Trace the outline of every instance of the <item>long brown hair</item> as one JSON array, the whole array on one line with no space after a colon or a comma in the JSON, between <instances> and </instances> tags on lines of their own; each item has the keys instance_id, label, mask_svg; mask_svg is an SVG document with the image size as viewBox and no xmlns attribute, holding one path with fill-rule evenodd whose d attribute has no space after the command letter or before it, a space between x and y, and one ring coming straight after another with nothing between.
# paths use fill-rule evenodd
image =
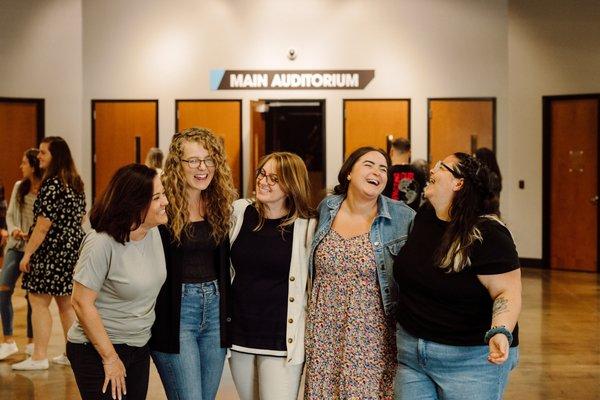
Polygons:
<instances>
[{"instance_id":1,"label":"long brown hair","mask_svg":"<svg viewBox=\"0 0 600 400\"><path fill-rule=\"evenodd\" d=\"M275 169L279 179L279 184L282 190L286 195L285 205L288 210L288 214L279 227L283 229L286 226L293 224L297 218L301 218L308 219L315 216L315 211L310 205L310 183L306 166L304 162L298 155L288 152L275 152L262 157L259 161L256 178L267 162L273 160L275 165ZM258 200L254 198L254 203L259 215L259 221L254 230L259 230L263 227L266 217L265 206Z\"/></svg>"},{"instance_id":2,"label":"long brown hair","mask_svg":"<svg viewBox=\"0 0 600 400\"><path fill-rule=\"evenodd\" d=\"M181 160L183 159L183 145L187 142L195 142L201 144L208 152L215 163L215 170L212 180L206 189L201 192L201 196L204 203L206 213L205 217L211 228L211 236L218 244L228 235L228 231L231 224L232 204L237 195L233 185L231 171L227 162L222 140L213 134L210 130L203 128L189 128L174 135L171 142L165 164L164 172L162 179L168 201L167 212L169 220L169 227L176 242L180 244L182 232L189 233L190 226L189 221L189 206L186 190L187 185Z\"/></svg>"},{"instance_id":3,"label":"long brown hair","mask_svg":"<svg viewBox=\"0 0 600 400\"><path fill-rule=\"evenodd\" d=\"M40 167L37 157L39 150L35 148L31 148L25 151L24 156L29 164L33 171L34 178L39 181L42 178L43 172ZM31 179L27 178L22 180L17 192L16 198L19 209L22 209L24 203L25 197L31 189L32 184Z\"/></svg>"},{"instance_id":4,"label":"long brown hair","mask_svg":"<svg viewBox=\"0 0 600 400\"><path fill-rule=\"evenodd\" d=\"M69 148L66 142L63 138L56 136L51 136L43 139L40 143L47 143L52 158L51 159L50 164L44 172L44 180L52 178L57 178L63 185L68 186L75 192L80 195L84 190L84 185L77 171Z\"/></svg>"}]
</instances>

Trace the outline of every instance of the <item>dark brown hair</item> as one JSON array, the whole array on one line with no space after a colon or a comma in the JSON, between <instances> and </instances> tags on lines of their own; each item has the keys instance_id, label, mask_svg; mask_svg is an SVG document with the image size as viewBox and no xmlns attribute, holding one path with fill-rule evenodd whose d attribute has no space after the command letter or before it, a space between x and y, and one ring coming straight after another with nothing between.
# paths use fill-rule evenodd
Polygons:
<instances>
[{"instance_id":1,"label":"dark brown hair","mask_svg":"<svg viewBox=\"0 0 600 400\"><path fill-rule=\"evenodd\" d=\"M105 232L122 244L129 241L130 232L140 227L144 220L152 200L154 187L153 180L157 174L156 170L141 164L129 164L117 170L104 192L96 202L90 211L90 221L92 228L99 232Z\"/></svg>"},{"instance_id":2,"label":"dark brown hair","mask_svg":"<svg viewBox=\"0 0 600 400\"><path fill-rule=\"evenodd\" d=\"M69 148L66 142L63 138L55 136L51 136L43 139L40 143L47 143L52 158L48 167L44 172L44 180L51 178L56 178L61 181L63 185L69 186L72 190L78 194L84 193L84 185L77 171Z\"/></svg>"},{"instance_id":3,"label":"dark brown hair","mask_svg":"<svg viewBox=\"0 0 600 400\"><path fill-rule=\"evenodd\" d=\"M37 157L39 150L35 148L31 148L26 150L24 154L29 164L33 169L33 174L36 180L41 180L43 173L40 167ZM17 192L16 198L19 209L21 209L24 203L24 198L29 193L32 184L31 179L27 178L22 180Z\"/></svg>"},{"instance_id":4,"label":"dark brown hair","mask_svg":"<svg viewBox=\"0 0 600 400\"><path fill-rule=\"evenodd\" d=\"M365 146L357 149L349 155L345 161L340 169L338 176L338 180L339 184L335 186L333 190L333 194L338 195L346 195L348 190L349 182L348 178L347 178L356 162L364 155L370 152L377 152L381 154L385 157L386 163L388 168L390 167L391 163L390 159L387 153L382 149L369 146Z\"/></svg>"},{"instance_id":5,"label":"dark brown hair","mask_svg":"<svg viewBox=\"0 0 600 400\"><path fill-rule=\"evenodd\" d=\"M499 220L495 212L498 208L497 200L492 190L491 171L476 158L464 153L453 153L459 161L453 167L453 175L464 181L462 187L454 196L450 209L450 222L443 236L442 241L434 256L436 263L442 268L449 272L459 272L470 264L469 260L474 242L483 240L478 226L480 222L490 219Z\"/></svg>"}]
</instances>

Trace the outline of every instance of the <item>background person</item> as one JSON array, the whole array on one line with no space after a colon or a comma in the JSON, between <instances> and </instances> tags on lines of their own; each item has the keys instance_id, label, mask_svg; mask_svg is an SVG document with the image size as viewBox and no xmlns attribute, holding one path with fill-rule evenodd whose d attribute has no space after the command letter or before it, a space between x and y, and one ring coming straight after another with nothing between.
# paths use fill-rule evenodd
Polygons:
<instances>
[{"instance_id":1,"label":"background person","mask_svg":"<svg viewBox=\"0 0 600 400\"><path fill-rule=\"evenodd\" d=\"M33 207L41 182L42 174L37 157L39 151L34 148L26 151L23 156L20 167L23 176L22 180L15 183L11 196L6 217L7 229L9 233L9 239L5 250L2 269L0 273L0 315L2 322L4 341L0 346L0 361L18 352L18 348L13 337L13 316L12 297L17 280L20 274L19 264L23 256L29 230L33 223ZM31 308L28 300L27 315L27 334L28 340L27 353L31 355L33 351L33 331L31 325Z\"/></svg>"},{"instance_id":2,"label":"background person","mask_svg":"<svg viewBox=\"0 0 600 400\"><path fill-rule=\"evenodd\" d=\"M384 151L370 147L362 147L353 152L343 164L338 175L338 184L334 189L334 194L324 199L319 206L319 224L312 247L309 266L314 267L314 282L309 309L306 346L307 350L305 399L355 398L392 399L395 368L394 316L397 292L392 272L393 258L405 243L415 212L405 204L382 195L388 176L389 160Z\"/></svg>"},{"instance_id":3,"label":"background person","mask_svg":"<svg viewBox=\"0 0 600 400\"><path fill-rule=\"evenodd\" d=\"M229 360L233 379L241 400L297 399L304 362L304 336L309 284L308 273L308 256L316 223L314 212L310 206L310 186L307 169L302 159L294 153L276 152L263 157L259 162L256 174L255 187L256 198L237 200L234 204L234 224L230 234L232 267L235 272L232 287L231 356Z\"/></svg>"},{"instance_id":4,"label":"background person","mask_svg":"<svg viewBox=\"0 0 600 400\"><path fill-rule=\"evenodd\" d=\"M169 399L214 399L220 383L228 343L227 334L227 304L230 285L230 272L228 231L231 223L232 203L235 197L230 168L227 163L222 141L209 130L201 128L190 128L174 135L171 143L162 178L169 203L168 209L169 225L161 228L161 234L167 265L167 279L160 292L156 307L156 320L153 327L151 340L152 356Z\"/></svg>"},{"instance_id":5,"label":"background person","mask_svg":"<svg viewBox=\"0 0 600 400\"><path fill-rule=\"evenodd\" d=\"M156 169L160 176L162 174L163 160L163 151L159 148L153 147L149 149L146 157L145 164L148 167Z\"/></svg>"},{"instance_id":6,"label":"background person","mask_svg":"<svg viewBox=\"0 0 600 400\"><path fill-rule=\"evenodd\" d=\"M148 386L150 356L147 344L155 317L154 310L155 301L166 276L164 253L157 226L167 222L166 208L167 202L159 176L155 170L139 164L131 164L119 169L112 178L106 190L96 202L90 212L91 231L86 235L75 270L72 301L78 318L68 332L67 351L82 399L88 400L120 398L145 400Z\"/></svg>"},{"instance_id":7,"label":"background person","mask_svg":"<svg viewBox=\"0 0 600 400\"><path fill-rule=\"evenodd\" d=\"M35 370L48 368L47 349L52 326L52 320L49 308L50 302L54 298L58 306L63 332L66 340L68 330L74 321L75 317L71 302L73 268L77 262L78 252L84 233L81 225L85 210L85 202L84 185L76 169L67 143L61 137L46 137L41 141L38 156L40 166L44 172L42 184L34 204L34 226L30 235L19 268L24 272L23 289L28 290L31 305L34 340L34 354L24 361L11 365L14 370ZM60 364L70 364L65 355L54 357L52 361Z\"/></svg>"},{"instance_id":8,"label":"background person","mask_svg":"<svg viewBox=\"0 0 600 400\"><path fill-rule=\"evenodd\" d=\"M489 170L473 157L463 153L455 153L434 165L425 195L430 204L422 207L417 215L407 242L396 259L394 269L399 288L397 319L398 368L395 383L395 398L399 400L418 399L501 399L509 373L515 366L518 358L518 330L517 321L521 306L521 282L518 256L510 232L492 211L498 207L490 186Z\"/></svg>"},{"instance_id":9,"label":"background person","mask_svg":"<svg viewBox=\"0 0 600 400\"><path fill-rule=\"evenodd\" d=\"M404 202L416 211L421 204L422 194L426 179L426 175L422 174L420 169L410 164L411 154L411 149L410 140L403 138L396 138L391 144L389 155L391 160L391 166L388 172L388 180L383 194L395 200L399 200Z\"/></svg>"}]
</instances>

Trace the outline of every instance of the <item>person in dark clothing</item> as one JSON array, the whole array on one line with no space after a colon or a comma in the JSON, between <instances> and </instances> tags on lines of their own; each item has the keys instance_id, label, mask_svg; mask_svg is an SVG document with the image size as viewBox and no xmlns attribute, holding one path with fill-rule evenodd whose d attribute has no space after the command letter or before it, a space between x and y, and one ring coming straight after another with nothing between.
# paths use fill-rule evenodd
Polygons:
<instances>
[{"instance_id":1,"label":"person in dark clothing","mask_svg":"<svg viewBox=\"0 0 600 400\"><path fill-rule=\"evenodd\" d=\"M168 399L214 399L220 383L228 344L227 327L230 320L227 303L230 286L228 235L232 216L232 204L236 194L233 185L230 168L227 163L222 140L207 129L191 128L173 135L162 178L169 203L167 209L169 224L160 229L166 259L167 277L158 297L156 307L156 320L152 329L150 347Z\"/></svg>"},{"instance_id":2,"label":"person in dark clothing","mask_svg":"<svg viewBox=\"0 0 600 400\"><path fill-rule=\"evenodd\" d=\"M511 370L515 367L518 359L518 318L521 307L521 279L518 255L511 234L504 224L493 212L497 207L496 199L490 187L489 170L473 157L463 153L455 153L434 165L425 193L428 203L419 209L407 241L398 254L394 264L394 274L398 284L397 331L398 367L395 380L395 400L425 398L462 399L501 399Z\"/></svg>"},{"instance_id":3,"label":"person in dark clothing","mask_svg":"<svg viewBox=\"0 0 600 400\"><path fill-rule=\"evenodd\" d=\"M403 201L416 211L421 203L422 193L426 180L426 176L422 174L421 170L410 164L411 150L410 142L404 138L398 138L392 142L389 154L392 164L388 172L388 180L383 195L393 199Z\"/></svg>"}]
</instances>

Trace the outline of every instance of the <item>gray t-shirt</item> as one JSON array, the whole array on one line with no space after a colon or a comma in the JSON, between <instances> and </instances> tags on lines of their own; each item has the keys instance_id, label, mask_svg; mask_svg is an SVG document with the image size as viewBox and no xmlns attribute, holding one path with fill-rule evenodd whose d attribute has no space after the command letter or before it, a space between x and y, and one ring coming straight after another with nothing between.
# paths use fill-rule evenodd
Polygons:
<instances>
[{"instance_id":1,"label":"gray t-shirt","mask_svg":"<svg viewBox=\"0 0 600 400\"><path fill-rule=\"evenodd\" d=\"M164 253L158 228L151 228L143 240L126 242L124 246L105 233L98 233L93 230L89 232L83 241L73 280L98 293L95 304L111 342L115 344L125 344L141 348L149 341L155 317L154 309L157 296L166 278L166 267ZM77 319L68 332L68 340L73 343L90 342Z\"/></svg>"}]
</instances>

